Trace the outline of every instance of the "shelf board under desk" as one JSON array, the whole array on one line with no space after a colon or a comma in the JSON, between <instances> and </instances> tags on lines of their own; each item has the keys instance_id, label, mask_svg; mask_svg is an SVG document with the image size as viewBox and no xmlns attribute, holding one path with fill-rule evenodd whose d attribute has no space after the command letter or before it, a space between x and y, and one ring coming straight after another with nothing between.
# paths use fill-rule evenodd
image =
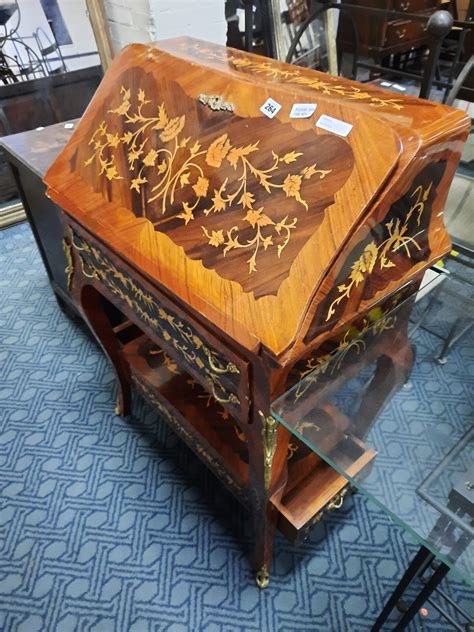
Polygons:
<instances>
[{"instance_id":1,"label":"shelf board under desk","mask_svg":"<svg viewBox=\"0 0 474 632\"><path fill-rule=\"evenodd\" d=\"M126 333L131 324L126 322L115 328L118 336L125 340L122 349L131 370L132 379L139 391L171 427L242 503L248 504L248 452L245 437L231 416L198 384L186 373L179 369L175 362L145 335L133 336L134 326L129 329L130 337ZM321 518L323 513L339 506L334 497L339 495L341 502L348 488L347 481L312 452L307 452L303 444L297 444L297 450L288 461L288 478L285 488L270 500L279 513L278 527L289 540L296 540L307 535L311 526ZM375 455L364 450L362 444L358 448L361 454L358 464L362 470Z\"/></svg>"},{"instance_id":2,"label":"shelf board under desk","mask_svg":"<svg viewBox=\"0 0 474 632\"><path fill-rule=\"evenodd\" d=\"M125 358L129 364L133 381L141 393L180 437L232 492L240 501L247 502L248 482L248 453L246 444L238 435L238 429L230 415L196 382L186 373L178 368L174 361L146 336L143 335L126 343L122 348Z\"/></svg>"}]
</instances>

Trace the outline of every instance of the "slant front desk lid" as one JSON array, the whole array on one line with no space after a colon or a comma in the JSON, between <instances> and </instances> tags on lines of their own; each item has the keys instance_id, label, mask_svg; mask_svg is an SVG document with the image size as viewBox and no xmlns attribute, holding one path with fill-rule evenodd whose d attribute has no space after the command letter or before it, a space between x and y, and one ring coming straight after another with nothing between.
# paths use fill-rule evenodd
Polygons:
<instances>
[{"instance_id":1,"label":"slant front desk lid","mask_svg":"<svg viewBox=\"0 0 474 632\"><path fill-rule=\"evenodd\" d=\"M193 311L249 349L257 350L260 344L275 356L284 356L302 340L313 313L328 290L323 283L332 267L342 269L342 254L355 231L366 219L381 213L407 192L417 174L405 175L421 148L441 135L466 129L466 116L455 110L238 51L181 37L151 45L130 45L114 60L70 142L45 176L50 195L70 216L157 285L170 291ZM427 193L434 195L442 176ZM333 312L326 326L342 315Z\"/></svg>"}]
</instances>

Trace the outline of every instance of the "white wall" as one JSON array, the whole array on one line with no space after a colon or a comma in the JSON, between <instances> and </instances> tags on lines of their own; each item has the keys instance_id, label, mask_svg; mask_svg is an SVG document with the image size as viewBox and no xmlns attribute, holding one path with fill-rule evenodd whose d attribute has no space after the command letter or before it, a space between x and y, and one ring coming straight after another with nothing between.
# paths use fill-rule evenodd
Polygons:
<instances>
[{"instance_id":1,"label":"white wall","mask_svg":"<svg viewBox=\"0 0 474 632\"><path fill-rule=\"evenodd\" d=\"M162 39L184 35L196 37L208 41L220 44L226 44L227 24L225 18L224 0L150 0L151 12L156 30L157 39Z\"/></svg>"},{"instance_id":2,"label":"white wall","mask_svg":"<svg viewBox=\"0 0 474 632\"><path fill-rule=\"evenodd\" d=\"M114 53L118 53L127 43L147 43L153 41L155 29L152 18L150 4L149 0L104 0L104 6L108 18Z\"/></svg>"},{"instance_id":3,"label":"white wall","mask_svg":"<svg viewBox=\"0 0 474 632\"><path fill-rule=\"evenodd\" d=\"M111 34L115 53L128 43L139 42L143 43L183 35L187 35L217 43L226 44L227 25L224 12L224 0L104 0L105 9L108 16Z\"/></svg>"},{"instance_id":4,"label":"white wall","mask_svg":"<svg viewBox=\"0 0 474 632\"><path fill-rule=\"evenodd\" d=\"M64 21L72 38L73 44L61 46L61 53L65 56L98 51L86 11L85 0L58 0ZM24 38L26 43L38 53L38 49L34 40L29 38L39 26L52 41L52 34L42 7L40 0L19 0L21 15L20 27L17 34ZM96 54L95 55L65 61L69 70L95 65L101 62ZM13 28L17 23L17 13L10 18L7 28ZM13 46L7 42L4 50L10 55L16 55ZM51 66L55 67L57 63L53 62Z\"/></svg>"}]
</instances>

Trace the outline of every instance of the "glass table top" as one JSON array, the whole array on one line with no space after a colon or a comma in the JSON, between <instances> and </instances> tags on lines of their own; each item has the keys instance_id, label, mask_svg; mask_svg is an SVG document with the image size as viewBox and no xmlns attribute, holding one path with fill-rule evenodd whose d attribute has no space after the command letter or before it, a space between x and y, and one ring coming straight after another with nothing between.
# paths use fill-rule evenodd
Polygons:
<instances>
[{"instance_id":1,"label":"glass table top","mask_svg":"<svg viewBox=\"0 0 474 632\"><path fill-rule=\"evenodd\" d=\"M474 587L474 353L474 313L471 287L464 288L461 295L448 277L435 291L427 291L421 300L408 299L389 312L372 315L361 328L351 328L333 354L313 360L310 366L314 369L272 404L272 415L362 492L375 502L422 544ZM454 327L467 329L446 356L444 365L438 361L445 338Z\"/></svg>"}]
</instances>

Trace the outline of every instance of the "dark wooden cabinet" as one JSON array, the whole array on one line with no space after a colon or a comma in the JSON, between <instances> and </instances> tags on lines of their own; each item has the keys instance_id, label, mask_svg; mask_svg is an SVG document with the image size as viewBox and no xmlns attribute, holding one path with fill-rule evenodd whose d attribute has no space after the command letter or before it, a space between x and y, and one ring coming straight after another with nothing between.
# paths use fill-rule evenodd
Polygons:
<instances>
[{"instance_id":1,"label":"dark wooden cabinet","mask_svg":"<svg viewBox=\"0 0 474 632\"><path fill-rule=\"evenodd\" d=\"M56 75L0 86L0 136L6 136L33 129L52 125L56 123L80 117L88 105L102 78L102 69L99 65ZM18 193L7 163L0 151L0 202L16 197Z\"/></svg>"},{"instance_id":2,"label":"dark wooden cabinet","mask_svg":"<svg viewBox=\"0 0 474 632\"><path fill-rule=\"evenodd\" d=\"M400 17L394 18L389 15L368 13L361 10L353 10L352 14L356 23L359 39L359 53L374 58L378 64L387 56L405 52L426 45L428 40L425 28L427 21L420 21L408 18L404 19ZM433 12L439 8L440 0L342 0L343 5L345 1L349 4L380 9L401 11L413 14L418 14L428 19ZM340 50L346 52L353 52L354 42L351 26L348 20L342 17L340 21L337 38Z\"/></svg>"},{"instance_id":3,"label":"dark wooden cabinet","mask_svg":"<svg viewBox=\"0 0 474 632\"><path fill-rule=\"evenodd\" d=\"M10 178L13 176L16 187L32 229L51 284L62 306L67 305L73 313L77 311L70 295L66 270L68 263L63 247L64 230L60 217L61 209L46 196L46 187L43 181L44 174L70 138L78 121L74 119L65 127L64 123L53 125L40 130L32 130L2 137L0 141L6 168L10 170Z\"/></svg>"}]
</instances>

